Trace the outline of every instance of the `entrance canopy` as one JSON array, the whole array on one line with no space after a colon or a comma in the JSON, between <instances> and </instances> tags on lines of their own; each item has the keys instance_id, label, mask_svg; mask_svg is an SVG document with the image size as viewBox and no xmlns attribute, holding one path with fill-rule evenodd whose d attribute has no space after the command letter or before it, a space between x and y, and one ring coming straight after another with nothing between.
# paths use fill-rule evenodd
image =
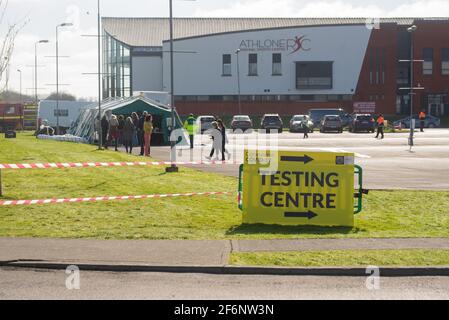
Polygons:
<instances>
[{"instance_id":1,"label":"entrance canopy","mask_svg":"<svg viewBox=\"0 0 449 320\"><path fill-rule=\"evenodd\" d=\"M140 116L145 110L153 116L153 121L154 131L152 139L153 144L158 145L170 145L170 135L169 126L171 123L171 109L143 96L134 97L103 101L101 106L102 112L101 117L106 115L108 119L113 115L119 116L122 115L126 118L135 112ZM93 144L98 138L99 131L98 110L98 105L94 104L82 109L78 118L69 130L68 133L85 139ZM176 128L181 128L182 124L178 115L175 111Z\"/></svg>"}]
</instances>

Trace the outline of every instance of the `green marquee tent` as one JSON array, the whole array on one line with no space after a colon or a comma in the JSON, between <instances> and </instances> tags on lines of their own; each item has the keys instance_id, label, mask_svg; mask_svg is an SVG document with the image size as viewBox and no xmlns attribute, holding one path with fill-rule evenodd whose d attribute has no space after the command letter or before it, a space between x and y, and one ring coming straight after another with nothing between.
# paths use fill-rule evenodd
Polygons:
<instances>
[{"instance_id":1,"label":"green marquee tent","mask_svg":"<svg viewBox=\"0 0 449 320\"><path fill-rule=\"evenodd\" d=\"M117 116L122 115L126 117L135 112L139 114L146 111L153 116L153 121L154 131L152 141L152 145L170 145L170 138L169 125L171 122L171 109L141 95L134 97L102 101L102 118L105 114L109 117L113 114ZM98 138L98 104L92 104L81 111L78 118L67 133L86 139L84 140L94 143ZM178 114L175 112L176 128L182 128L182 123Z\"/></svg>"}]
</instances>

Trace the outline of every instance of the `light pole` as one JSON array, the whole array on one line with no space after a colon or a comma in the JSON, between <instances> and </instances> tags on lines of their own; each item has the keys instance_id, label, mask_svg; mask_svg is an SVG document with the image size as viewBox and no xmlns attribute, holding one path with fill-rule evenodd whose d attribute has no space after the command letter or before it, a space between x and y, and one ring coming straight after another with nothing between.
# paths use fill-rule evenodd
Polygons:
<instances>
[{"instance_id":1,"label":"light pole","mask_svg":"<svg viewBox=\"0 0 449 320\"><path fill-rule=\"evenodd\" d=\"M417 25L413 25L406 29L410 34L410 43L411 45L410 60L399 60L399 62L410 62L410 87L406 88L399 88L399 90L409 90L410 99L410 131L409 140L410 152L414 144L414 133L413 118L414 94L414 90L424 90L424 87L419 86L414 88L414 62L424 62L424 60L420 60L414 59L414 54L413 37L412 33L417 30Z\"/></svg>"},{"instance_id":2,"label":"light pole","mask_svg":"<svg viewBox=\"0 0 449 320\"><path fill-rule=\"evenodd\" d=\"M21 104L23 103L22 99L23 101L22 96L22 71L19 69L17 69L17 72L19 72L19 77L20 81L19 90L20 102Z\"/></svg>"},{"instance_id":3,"label":"light pole","mask_svg":"<svg viewBox=\"0 0 449 320\"><path fill-rule=\"evenodd\" d=\"M56 134L58 135L60 134L59 125L59 115L60 117L59 110L59 42L58 38L59 28L62 27L66 27L73 26L73 24L71 23L63 23L56 26L56 108L57 116L56 114L57 121L57 125Z\"/></svg>"},{"instance_id":4,"label":"light pole","mask_svg":"<svg viewBox=\"0 0 449 320\"><path fill-rule=\"evenodd\" d=\"M175 147L176 145L176 141L172 141L171 133L175 130L176 121L175 120L175 109L174 86L174 63L173 40L173 0L169 0L169 10L170 18L169 16L170 34L170 80L171 102L171 118L172 122L171 126L170 139L171 152L170 154L171 162L171 166L166 168L166 172L172 173L180 171L176 164L176 152Z\"/></svg>"},{"instance_id":5,"label":"light pole","mask_svg":"<svg viewBox=\"0 0 449 320\"><path fill-rule=\"evenodd\" d=\"M240 80L240 76L239 59L239 54L241 50L239 49L236 50L237 64L237 74L238 92L238 104L239 112L240 116L242 114L241 103L241 93Z\"/></svg>"},{"instance_id":6,"label":"light pole","mask_svg":"<svg viewBox=\"0 0 449 320\"><path fill-rule=\"evenodd\" d=\"M40 40L35 43L35 56L34 73L34 77L35 89L34 87L35 93L35 100L36 106L38 103L38 83L37 85L38 77L37 72L38 64L37 49L37 45L43 43L49 43L49 40Z\"/></svg>"},{"instance_id":7,"label":"light pole","mask_svg":"<svg viewBox=\"0 0 449 320\"><path fill-rule=\"evenodd\" d=\"M97 9L98 38L98 49L97 47L98 53L97 61L98 65L98 112L99 134L99 144L98 149L101 150L102 148L103 143L102 138L103 132L102 134L101 117L101 107L102 95L101 74L101 25L100 0L98 0L97 5Z\"/></svg>"}]
</instances>

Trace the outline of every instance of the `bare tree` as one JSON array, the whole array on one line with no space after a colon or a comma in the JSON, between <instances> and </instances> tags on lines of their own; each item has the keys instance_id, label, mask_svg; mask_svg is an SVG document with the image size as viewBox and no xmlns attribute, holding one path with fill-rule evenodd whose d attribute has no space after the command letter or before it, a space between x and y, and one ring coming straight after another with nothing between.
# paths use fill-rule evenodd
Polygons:
<instances>
[{"instance_id":1,"label":"bare tree","mask_svg":"<svg viewBox=\"0 0 449 320\"><path fill-rule=\"evenodd\" d=\"M13 53L15 40L17 36L21 29L25 26L26 22L12 23L6 21L6 14L8 7L8 0L0 0L0 93L8 86L9 76L9 66L11 57Z\"/></svg>"}]
</instances>

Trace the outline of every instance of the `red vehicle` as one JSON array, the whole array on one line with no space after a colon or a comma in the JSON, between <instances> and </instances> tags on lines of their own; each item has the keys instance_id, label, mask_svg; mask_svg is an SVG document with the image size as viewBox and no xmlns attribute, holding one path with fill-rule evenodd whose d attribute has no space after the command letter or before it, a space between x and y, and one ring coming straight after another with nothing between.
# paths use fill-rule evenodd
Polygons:
<instances>
[{"instance_id":1,"label":"red vehicle","mask_svg":"<svg viewBox=\"0 0 449 320\"><path fill-rule=\"evenodd\" d=\"M23 128L23 104L5 103L0 103L0 132L4 132L8 130L19 130Z\"/></svg>"}]
</instances>

